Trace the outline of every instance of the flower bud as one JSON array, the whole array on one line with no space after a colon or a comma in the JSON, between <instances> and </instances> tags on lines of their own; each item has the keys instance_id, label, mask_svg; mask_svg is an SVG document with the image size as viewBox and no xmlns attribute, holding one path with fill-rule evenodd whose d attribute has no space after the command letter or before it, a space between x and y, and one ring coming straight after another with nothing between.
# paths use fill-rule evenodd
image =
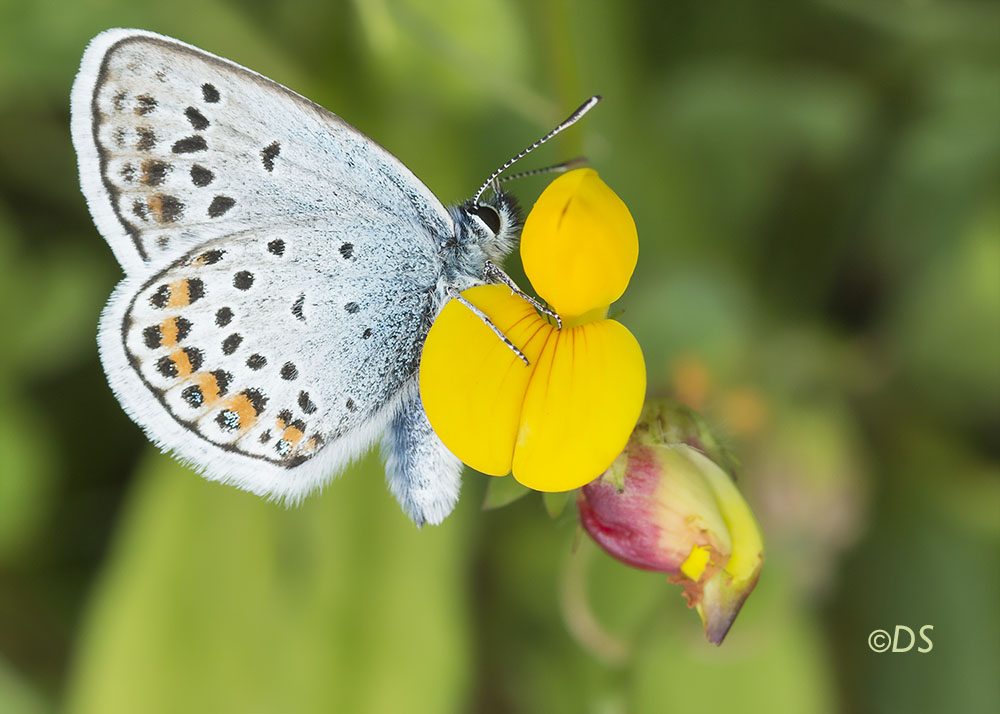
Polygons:
<instances>
[{"instance_id":1,"label":"flower bud","mask_svg":"<svg viewBox=\"0 0 1000 714\"><path fill-rule=\"evenodd\" d=\"M625 450L603 476L582 488L577 502L582 525L594 540L613 557L634 567L668 573L671 581L682 586L689 606L698 609L708 640L719 645L757 581L763 562L763 542L755 519L729 475L702 451L719 452L699 419L683 407L660 401L648 403Z\"/></svg>"}]
</instances>

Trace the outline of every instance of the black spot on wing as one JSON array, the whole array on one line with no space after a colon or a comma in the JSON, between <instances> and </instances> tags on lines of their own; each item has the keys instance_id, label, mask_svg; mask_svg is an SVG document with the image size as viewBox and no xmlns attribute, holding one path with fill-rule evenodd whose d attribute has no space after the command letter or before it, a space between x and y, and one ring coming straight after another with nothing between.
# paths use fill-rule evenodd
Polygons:
<instances>
[{"instance_id":1,"label":"black spot on wing","mask_svg":"<svg viewBox=\"0 0 1000 714\"><path fill-rule=\"evenodd\" d=\"M284 241L280 239L276 239L269 242L267 246L269 252L277 256L282 256L285 250L285 245Z\"/></svg>"},{"instance_id":2,"label":"black spot on wing","mask_svg":"<svg viewBox=\"0 0 1000 714\"><path fill-rule=\"evenodd\" d=\"M207 149L207 143L203 137L199 135L193 135L180 140L173 144L171 151L179 154L186 153L193 153L203 151Z\"/></svg>"},{"instance_id":3,"label":"black spot on wing","mask_svg":"<svg viewBox=\"0 0 1000 714\"><path fill-rule=\"evenodd\" d=\"M224 355L229 355L233 354L242 342L244 337L238 333L232 333L223 340L222 345L222 351Z\"/></svg>"},{"instance_id":4,"label":"black spot on wing","mask_svg":"<svg viewBox=\"0 0 1000 714\"><path fill-rule=\"evenodd\" d=\"M345 304L344 308L348 313L353 314L358 312L360 308L358 304L352 301Z\"/></svg>"},{"instance_id":5,"label":"black spot on wing","mask_svg":"<svg viewBox=\"0 0 1000 714\"><path fill-rule=\"evenodd\" d=\"M199 278L192 278L187 281L189 304L193 303L203 297L205 293L204 288L204 282Z\"/></svg>"},{"instance_id":6,"label":"black spot on wing","mask_svg":"<svg viewBox=\"0 0 1000 714\"><path fill-rule=\"evenodd\" d=\"M195 186L202 187L207 186L214 178L214 174L208 169L195 163L190 170L190 175L192 182Z\"/></svg>"},{"instance_id":7,"label":"black spot on wing","mask_svg":"<svg viewBox=\"0 0 1000 714\"><path fill-rule=\"evenodd\" d=\"M216 312L215 319L215 324L220 327L224 327L230 323L233 317L233 311L228 307L223 307Z\"/></svg>"},{"instance_id":8,"label":"black spot on wing","mask_svg":"<svg viewBox=\"0 0 1000 714\"><path fill-rule=\"evenodd\" d=\"M204 401L204 396L200 387L196 385L192 385L185 388L181 393L181 397L187 404L193 408L197 408L201 407Z\"/></svg>"},{"instance_id":9,"label":"black spot on wing","mask_svg":"<svg viewBox=\"0 0 1000 714\"><path fill-rule=\"evenodd\" d=\"M143 201L137 199L133 201L132 207L132 211L134 215L142 220L146 220L148 215L146 205Z\"/></svg>"},{"instance_id":10,"label":"black spot on wing","mask_svg":"<svg viewBox=\"0 0 1000 714\"><path fill-rule=\"evenodd\" d=\"M178 374L175 363L170 356L164 356L159 359L157 363L157 371L163 376L167 378L174 378Z\"/></svg>"},{"instance_id":11,"label":"black spot on wing","mask_svg":"<svg viewBox=\"0 0 1000 714\"><path fill-rule=\"evenodd\" d=\"M300 391L297 402L299 406L305 414L313 414L317 409L316 403L312 402L308 393L304 391Z\"/></svg>"},{"instance_id":12,"label":"black spot on wing","mask_svg":"<svg viewBox=\"0 0 1000 714\"><path fill-rule=\"evenodd\" d=\"M346 401L345 405L348 410L352 412L356 411L357 409L356 405L355 404L352 399L348 398Z\"/></svg>"},{"instance_id":13,"label":"black spot on wing","mask_svg":"<svg viewBox=\"0 0 1000 714\"><path fill-rule=\"evenodd\" d=\"M265 407L268 400L268 397L258 390L253 388L242 390L241 394L247 398L254 410L257 416L261 414Z\"/></svg>"},{"instance_id":14,"label":"black spot on wing","mask_svg":"<svg viewBox=\"0 0 1000 714\"><path fill-rule=\"evenodd\" d=\"M233 282L234 287L240 290L248 290L253 285L254 279L254 275L248 271L239 271L234 275Z\"/></svg>"},{"instance_id":15,"label":"black spot on wing","mask_svg":"<svg viewBox=\"0 0 1000 714\"><path fill-rule=\"evenodd\" d=\"M372 332L371 328L367 328L362 332L362 337L363 339L367 339L371 337L372 333Z\"/></svg>"},{"instance_id":16,"label":"black spot on wing","mask_svg":"<svg viewBox=\"0 0 1000 714\"><path fill-rule=\"evenodd\" d=\"M146 346L150 349L155 349L159 347L161 343L162 337L159 325L155 325L144 328L143 332L143 339Z\"/></svg>"},{"instance_id":17,"label":"black spot on wing","mask_svg":"<svg viewBox=\"0 0 1000 714\"><path fill-rule=\"evenodd\" d=\"M157 101L152 97L146 94L136 96L137 104L135 110L135 114L139 116L144 116L149 114L155 110L157 106Z\"/></svg>"},{"instance_id":18,"label":"black spot on wing","mask_svg":"<svg viewBox=\"0 0 1000 714\"><path fill-rule=\"evenodd\" d=\"M344 259L350 259L353 255L354 246L350 243L345 243L341 245L339 251Z\"/></svg>"},{"instance_id":19,"label":"black spot on wing","mask_svg":"<svg viewBox=\"0 0 1000 714\"><path fill-rule=\"evenodd\" d=\"M234 431L240 427L239 416L234 410L221 410L216 417L215 421L223 431Z\"/></svg>"},{"instance_id":20,"label":"black spot on wing","mask_svg":"<svg viewBox=\"0 0 1000 714\"><path fill-rule=\"evenodd\" d=\"M205 252L198 256L195 262L201 266L213 265L221 260L225 252L224 250L218 249L214 249Z\"/></svg>"},{"instance_id":21,"label":"black spot on wing","mask_svg":"<svg viewBox=\"0 0 1000 714\"><path fill-rule=\"evenodd\" d=\"M236 202L233 198L221 195L217 195L213 199L208 209L208 216L211 218L216 218L221 216L233 207Z\"/></svg>"},{"instance_id":22,"label":"black spot on wing","mask_svg":"<svg viewBox=\"0 0 1000 714\"><path fill-rule=\"evenodd\" d=\"M153 187L162 184L171 168L171 165L159 160L154 159L150 159L142 163L142 175L139 181L144 185ZM128 167L132 167L129 163Z\"/></svg>"},{"instance_id":23,"label":"black spot on wing","mask_svg":"<svg viewBox=\"0 0 1000 714\"><path fill-rule=\"evenodd\" d=\"M294 316L301 321L305 321L304 311L303 313L304 305L304 294L300 294L292 306L291 311Z\"/></svg>"},{"instance_id":24,"label":"black spot on wing","mask_svg":"<svg viewBox=\"0 0 1000 714\"><path fill-rule=\"evenodd\" d=\"M287 381L295 380L298 375L297 367L291 362L287 362L281 367L280 374L281 378Z\"/></svg>"},{"instance_id":25,"label":"black spot on wing","mask_svg":"<svg viewBox=\"0 0 1000 714\"><path fill-rule=\"evenodd\" d=\"M208 83L206 83L201 86L203 100L208 103L217 103L220 99L220 94L216 87Z\"/></svg>"},{"instance_id":26,"label":"black spot on wing","mask_svg":"<svg viewBox=\"0 0 1000 714\"><path fill-rule=\"evenodd\" d=\"M166 194L154 194L148 201L148 206L158 222L163 223L169 223L177 221L183 214L185 206L177 197Z\"/></svg>"},{"instance_id":27,"label":"black spot on wing","mask_svg":"<svg viewBox=\"0 0 1000 714\"><path fill-rule=\"evenodd\" d=\"M262 369L267 364L267 360L262 354L254 353L247 359L246 364L249 368L255 371Z\"/></svg>"},{"instance_id":28,"label":"black spot on wing","mask_svg":"<svg viewBox=\"0 0 1000 714\"><path fill-rule=\"evenodd\" d=\"M139 127L136 131L137 136L136 149L140 151L148 151L154 148L157 141L157 138L152 129L145 127Z\"/></svg>"},{"instance_id":29,"label":"black spot on wing","mask_svg":"<svg viewBox=\"0 0 1000 714\"><path fill-rule=\"evenodd\" d=\"M157 290L149 299L150 304L155 308L162 309L166 305L170 298L170 288L168 284L161 284Z\"/></svg>"},{"instance_id":30,"label":"black spot on wing","mask_svg":"<svg viewBox=\"0 0 1000 714\"><path fill-rule=\"evenodd\" d=\"M203 364L204 356L203 352L197 348L193 347L186 347L182 350L187 356L191 365L192 371L198 371Z\"/></svg>"},{"instance_id":31,"label":"black spot on wing","mask_svg":"<svg viewBox=\"0 0 1000 714\"><path fill-rule=\"evenodd\" d=\"M208 119L195 107L190 106L185 109L184 113L194 130L199 131L206 129L209 125Z\"/></svg>"},{"instance_id":32,"label":"black spot on wing","mask_svg":"<svg viewBox=\"0 0 1000 714\"><path fill-rule=\"evenodd\" d=\"M176 338L177 342L183 341L190 333L192 327L192 323L184 317L179 316L174 319L174 324L176 328Z\"/></svg>"},{"instance_id":33,"label":"black spot on wing","mask_svg":"<svg viewBox=\"0 0 1000 714\"><path fill-rule=\"evenodd\" d=\"M216 370L211 372L216 381L217 388L220 396L225 395L232 380L232 374L224 370Z\"/></svg>"},{"instance_id":34,"label":"black spot on wing","mask_svg":"<svg viewBox=\"0 0 1000 714\"><path fill-rule=\"evenodd\" d=\"M272 172L274 168L274 159L280 154L280 145L278 142L274 142L261 151L262 162L264 167L268 172Z\"/></svg>"}]
</instances>

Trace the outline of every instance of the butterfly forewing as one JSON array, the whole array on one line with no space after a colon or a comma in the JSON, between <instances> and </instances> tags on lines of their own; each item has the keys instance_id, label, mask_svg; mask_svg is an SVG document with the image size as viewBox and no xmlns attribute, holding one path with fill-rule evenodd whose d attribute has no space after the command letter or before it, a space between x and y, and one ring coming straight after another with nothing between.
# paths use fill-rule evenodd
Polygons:
<instances>
[{"instance_id":1,"label":"butterfly forewing","mask_svg":"<svg viewBox=\"0 0 1000 714\"><path fill-rule=\"evenodd\" d=\"M394 156L333 114L272 81L228 61L171 39L134 31L110 31L97 37L86 53L73 93L74 142L81 158L81 179L95 217L123 265L130 271L138 262L155 262L163 256L176 256L203 241L249 227L264 227L299 216L320 215L331 218L331 231L345 218L386 230L412 228L421 234L450 232L451 219L441 204ZM409 241L427 240L411 233Z\"/></svg>"},{"instance_id":2,"label":"butterfly forewing","mask_svg":"<svg viewBox=\"0 0 1000 714\"><path fill-rule=\"evenodd\" d=\"M89 46L72 94L73 134L80 161L81 181L96 222L127 273L102 316L99 338L103 363L118 399L155 442L202 468L209 478L231 482L258 493L296 499L321 484L383 431L403 402L412 397L421 344L434 312L441 269L438 246L454 233L450 217L433 195L392 155L332 114L260 75L184 44L149 33L117 30L102 34Z\"/></svg>"}]
</instances>

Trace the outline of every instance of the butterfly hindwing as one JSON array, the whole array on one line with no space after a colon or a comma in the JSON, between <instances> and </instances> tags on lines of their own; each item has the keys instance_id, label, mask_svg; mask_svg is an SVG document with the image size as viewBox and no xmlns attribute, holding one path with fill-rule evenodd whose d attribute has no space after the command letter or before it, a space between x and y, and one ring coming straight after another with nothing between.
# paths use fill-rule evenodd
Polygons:
<instances>
[{"instance_id":1,"label":"butterfly hindwing","mask_svg":"<svg viewBox=\"0 0 1000 714\"><path fill-rule=\"evenodd\" d=\"M283 231L284 239L250 232L211 241L146 279L128 278L119 286L100 323L102 358L119 400L156 441L204 468L211 478L230 481L255 492L294 499L314 487L363 450L385 428L403 400L410 398L423 334L413 328L431 309L432 293L407 291L394 281L371 280L322 230L300 227ZM296 277L293 282L281 279L290 270Z\"/></svg>"},{"instance_id":2,"label":"butterfly hindwing","mask_svg":"<svg viewBox=\"0 0 1000 714\"><path fill-rule=\"evenodd\" d=\"M294 501L321 485L377 438L416 394L415 374L424 337L440 301L440 244L454 233L450 216L429 191L392 155L332 114L258 74L169 38L132 30L113 30L96 37L87 50L72 94L73 136L80 160L81 182L96 222L126 271L102 316L99 334L102 361L118 400L153 441L200 468L208 476L265 495ZM453 503L458 467L452 464L448 492L441 502Z\"/></svg>"}]
</instances>

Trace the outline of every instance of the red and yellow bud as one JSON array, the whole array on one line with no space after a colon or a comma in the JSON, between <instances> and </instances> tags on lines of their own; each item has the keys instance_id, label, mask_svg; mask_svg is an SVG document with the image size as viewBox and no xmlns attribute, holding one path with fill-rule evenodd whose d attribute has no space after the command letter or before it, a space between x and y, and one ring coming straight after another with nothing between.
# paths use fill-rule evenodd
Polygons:
<instances>
[{"instance_id":1,"label":"red and yellow bud","mask_svg":"<svg viewBox=\"0 0 1000 714\"><path fill-rule=\"evenodd\" d=\"M648 404L624 452L603 476L582 488L577 501L581 522L588 533L608 554L634 567L671 574L671 581L682 586L689 605L698 609L709 641L720 644L757 581L763 562L763 545L759 528L749 508L727 473L697 447L705 448L703 428L684 410L661 401ZM679 434L676 425L681 422L699 427Z\"/></svg>"}]
</instances>

